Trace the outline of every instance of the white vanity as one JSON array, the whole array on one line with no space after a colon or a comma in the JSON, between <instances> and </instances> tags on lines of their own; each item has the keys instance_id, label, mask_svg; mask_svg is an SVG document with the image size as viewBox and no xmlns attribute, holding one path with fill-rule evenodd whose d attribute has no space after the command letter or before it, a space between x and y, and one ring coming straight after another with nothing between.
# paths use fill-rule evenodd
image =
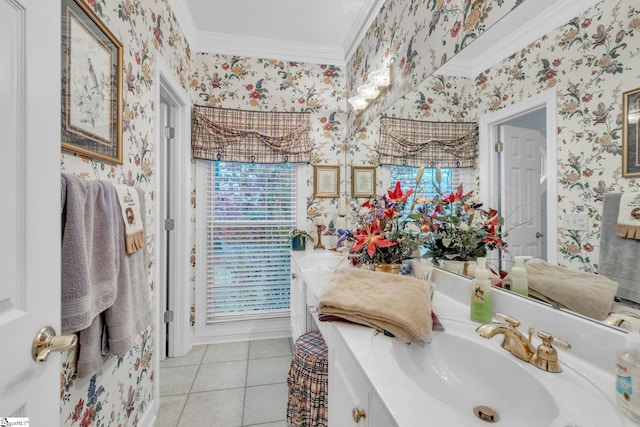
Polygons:
<instances>
[{"instance_id":1,"label":"white vanity","mask_svg":"<svg viewBox=\"0 0 640 427\"><path fill-rule=\"evenodd\" d=\"M405 427L430 425L451 426L551 426L568 427L635 426L616 405L614 378L616 352L624 347L624 333L591 320L568 314L499 289L494 292L494 311L507 314L519 320L524 334L529 326L570 342L572 350L558 350L562 373L545 372L501 349L502 337L482 338L475 331L478 324L469 321L468 301L470 280L438 269L433 270L432 281L437 285L432 306L446 330L435 332L431 343L413 343L408 345L363 326L338 322L318 322L315 312L318 300L340 258L335 252L309 251L292 253L292 272L295 276L291 290L292 314L292 335L320 329L329 348L329 425L333 427L352 426L398 426ZM534 336L534 347L541 342Z\"/></svg>"}]
</instances>

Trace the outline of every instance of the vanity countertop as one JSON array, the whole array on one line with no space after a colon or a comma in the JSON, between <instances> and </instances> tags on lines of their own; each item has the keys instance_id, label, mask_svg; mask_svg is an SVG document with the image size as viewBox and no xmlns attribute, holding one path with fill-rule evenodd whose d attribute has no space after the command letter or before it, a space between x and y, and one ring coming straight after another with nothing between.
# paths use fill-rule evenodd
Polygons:
<instances>
[{"instance_id":1,"label":"vanity countertop","mask_svg":"<svg viewBox=\"0 0 640 427\"><path fill-rule=\"evenodd\" d=\"M320 322L314 309L333 272L327 271L302 272L301 276L307 285L307 301L318 327L331 347L332 340L339 339L353 356L391 415L399 426L407 427L416 426L425 426L425 419L434 425L463 426L475 425L486 426L486 422L478 420L451 408L427 392L424 385L417 382L411 370L395 357L399 343L395 338L391 338L368 327L341 322ZM465 289L461 294L446 295L450 273L434 270L433 280L436 286L432 304L433 309L446 329L448 322L469 322L468 306L460 300L460 295L469 295ZM614 366L609 370L605 370L568 352L558 350L561 364L580 372L587 372L588 381L604 392L600 396L602 404L608 407L615 406ZM607 426L627 426L635 425L616 408L614 419L607 419ZM434 331L434 339L432 343L411 343L404 355L422 351L424 346L437 345L437 331ZM541 371L532 365L521 361L522 368L532 375L561 375ZM502 341L501 337L487 340L478 336L479 345L497 347ZM585 424L565 424L571 420L563 421L559 419L561 427L572 425L589 427ZM476 325L469 323L469 327L473 331ZM298 261L304 256L304 252L300 252ZM576 401L577 406L585 403ZM561 338L572 339L565 335Z\"/></svg>"}]
</instances>

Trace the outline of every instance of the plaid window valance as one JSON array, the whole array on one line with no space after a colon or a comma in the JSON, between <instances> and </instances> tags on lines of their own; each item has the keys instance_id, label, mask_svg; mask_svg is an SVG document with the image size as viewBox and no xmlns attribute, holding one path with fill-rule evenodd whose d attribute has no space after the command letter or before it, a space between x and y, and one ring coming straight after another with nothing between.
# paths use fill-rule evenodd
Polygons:
<instances>
[{"instance_id":1,"label":"plaid window valance","mask_svg":"<svg viewBox=\"0 0 640 427\"><path fill-rule=\"evenodd\" d=\"M387 164L420 167L473 167L478 139L478 125L474 122L439 122L421 121L383 117L380 120L380 136L378 145L379 159L380 164Z\"/></svg>"},{"instance_id":2,"label":"plaid window valance","mask_svg":"<svg viewBox=\"0 0 640 427\"><path fill-rule=\"evenodd\" d=\"M193 158L250 163L260 163L309 162L312 145L310 134L310 114L299 112L266 112L224 109L197 105L193 109L192 126L192 144Z\"/></svg>"}]
</instances>

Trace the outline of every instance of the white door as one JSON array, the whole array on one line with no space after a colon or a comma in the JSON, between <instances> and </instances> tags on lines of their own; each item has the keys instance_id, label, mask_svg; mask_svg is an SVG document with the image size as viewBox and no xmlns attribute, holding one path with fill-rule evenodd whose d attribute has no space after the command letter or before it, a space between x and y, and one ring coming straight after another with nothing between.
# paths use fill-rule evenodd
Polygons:
<instances>
[{"instance_id":1,"label":"white door","mask_svg":"<svg viewBox=\"0 0 640 427\"><path fill-rule=\"evenodd\" d=\"M0 203L0 340L2 347L0 370L0 417L28 417L32 426L55 426L59 424L60 369L59 353L52 353L46 362L36 363L31 354L32 343L37 332L44 326L52 326L58 334L60 330L60 175L60 0L0 0L0 119L2 158L0 169L2 196Z\"/></svg>"},{"instance_id":2,"label":"white door","mask_svg":"<svg viewBox=\"0 0 640 427\"><path fill-rule=\"evenodd\" d=\"M174 134L175 130L175 109L165 98L161 98L160 109L160 131L163 136L160 147L161 177L161 185L159 199L162 203L159 217L164 220L164 231L160 236L159 242L160 258L163 269L160 274L160 289L161 313L170 314L168 317L163 315L164 323L160 331L160 360L175 356L171 342L175 339L171 316L175 302L171 297L174 283L172 283L175 254L175 245L173 241L175 222L175 202L174 198L175 190L175 178L174 174L176 155Z\"/></svg>"},{"instance_id":3,"label":"white door","mask_svg":"<svg viewBox=\"0 0 640 427\"><path fill-rule=\"evenodd\" d=\"M500 130L503 147L502 174L501 211L505 219L504 229L509 232L506 240L508 244L509 258L519 255L528 255L538 258L542 258L543 238L547 231L542 229L545 222L544 202L546 198L546 181L543 169L545 141L541 131L506 125L502 125Z\"/></svg>"}]
</instances>

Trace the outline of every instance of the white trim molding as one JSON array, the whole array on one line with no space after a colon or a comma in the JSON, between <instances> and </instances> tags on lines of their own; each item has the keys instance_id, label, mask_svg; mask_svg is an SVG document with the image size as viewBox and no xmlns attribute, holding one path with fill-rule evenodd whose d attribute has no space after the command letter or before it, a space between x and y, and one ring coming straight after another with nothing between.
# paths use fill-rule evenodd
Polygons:
<instances>
[{"instance_id":1,"label":"white trim molding","mask_svg":"<svg viewBox=\"0 0 640 427\"><path fill-rule=\"evenodd\" d=\"M341 45L327 45L301 42L290 40L269 39L257 36L249 36L202 31L197 28L185 0L169 0L170 6L175 15L188 42L192 52L202 52L218 54L236 55L248 57L321 64L329 64L339 66L344 66L355 51L382 7L384 0L364 1L361 6L354 21Z\"/></svg>"},{"instance_id":2,"label":"white trim molding","mask_svg":"<svg viewBox=\"0 0 640 427\"><path fill-rule=\"evenodd\" d=\"M536 40L555 29L563 25L601 0L535 0L522 3L512 11L503 19L494 24L460 52L435 71L438 74L463 77L474 77Z\"/></svg>"},{"instance_id":3,"label":"white trim molding","mask_svg":"<svg viewBox=\"0 0 640 427\"><path fill-rule=\"evenodd\" d=\"M191 159L190 152L191 130L191 100L177 80L175 74L166 64L160 54L156 53L155 59L154 82L154 105L159 106L163 97L170 99L171 104L176 106L175 129L175 138L176 144L174 164L175 193L173 197L175 204L175 232L174 236L175 252L175 262L172 266L172 276L169 280L173 285L170 290L173 303L174 321L171 326L174 330L171 354L175 356L185 355L193 344L193 334L190 329L189 287L190 281L191 189ZM160 290L157 283L161 276L160 268L166 265L166 259L162 259L161 251L156 247L153 267L155 288L154 297L154 339L155 343L154 354L154 371L159 371L160 333L159 328L164 326L163 313L160 308ZM156 177L154 187L154 205L155 219L154 230L157 245L164 230L164 220L158 216L163 210L159 199L161 183ZM162 135L160 128L160 113L155 115L154 128L154 147L160 147ZM154 170L161 170L160 148L157 149L154 161ZM159 391L154 391L154 395L159 398Z\"/></svg>"},{"instance_id":4,"label":"white trim molding","mask_svg":"<svg viewBox=\"0 0 640 427\"><path fill-rule=\"evenodd\" d=\"M547 217L547 230L550 231L547 241L547 263L556 264L558 257L558 238L552 238L558 234L553 232L558 229L557 200L558 196L557 113L557 89L553 88L520 102L479 118L479 155L478 164L483 166L479 171L480 200L484 206L494 206L498 199L497 188L494 173L499 167L495 154L493 142L497 140L499 134L498 125L508 120L525 114L530 111L546 107L546 131L547 155L545 167L547 174L547 206L549 211Z\"/></svg>"}]
</instances>

